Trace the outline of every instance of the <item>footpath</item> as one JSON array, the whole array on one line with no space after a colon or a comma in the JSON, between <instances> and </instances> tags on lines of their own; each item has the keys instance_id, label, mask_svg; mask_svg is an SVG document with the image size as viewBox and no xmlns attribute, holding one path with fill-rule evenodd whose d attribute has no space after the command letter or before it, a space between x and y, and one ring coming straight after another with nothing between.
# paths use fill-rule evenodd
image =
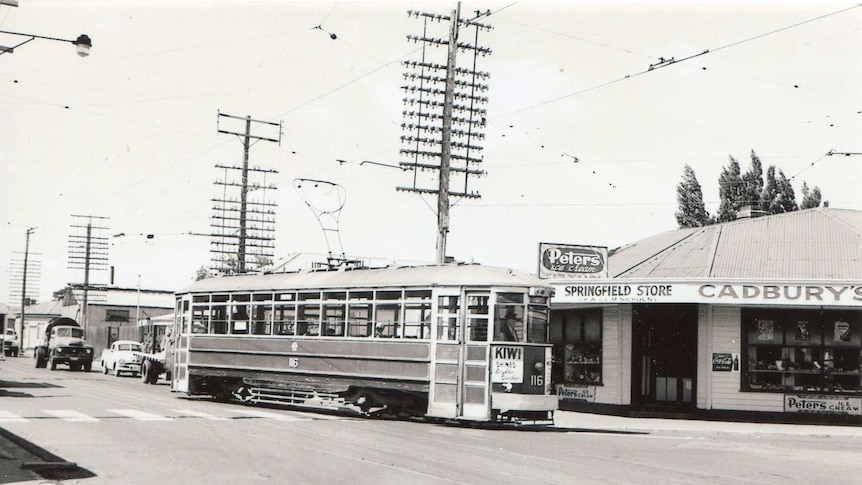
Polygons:
<instances>
[{"instance_id":1,"label":"footpath","mask_svg":"<svg viewBox=\"0 0 862 485\"><path fill-rule=\"evenodd\" d=\"M630 417L563 411L556 411L555 416L555 426L584 432L593 430L597 432L634 432L647 433L670 432L687 432L729 434L768 435L846 436L862 438L862 426L843 426L804 424L763 423L745 422L711 421L706 420Z\"/></svg>"}]
</instances>

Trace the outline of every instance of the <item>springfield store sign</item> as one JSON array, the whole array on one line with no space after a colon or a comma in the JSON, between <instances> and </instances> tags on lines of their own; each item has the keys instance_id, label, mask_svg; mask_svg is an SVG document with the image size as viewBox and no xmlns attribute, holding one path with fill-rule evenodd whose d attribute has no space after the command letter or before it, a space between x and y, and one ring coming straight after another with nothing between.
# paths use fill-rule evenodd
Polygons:
<instances>
[{"instance_id":1,"label":"springfield store sign","mask_svg":"<svg viewBox=\"0 0 862 485\"><path fill-rule=\"evenodd\" d=\"M553 303L692 303L746 305L758 304L779 305L818 305L862 307L862 282L805 282L775 281L769 282L743 281L666 281L626 279L584 282L551 281L555 289Z\"/></svg>"}]
</instances>

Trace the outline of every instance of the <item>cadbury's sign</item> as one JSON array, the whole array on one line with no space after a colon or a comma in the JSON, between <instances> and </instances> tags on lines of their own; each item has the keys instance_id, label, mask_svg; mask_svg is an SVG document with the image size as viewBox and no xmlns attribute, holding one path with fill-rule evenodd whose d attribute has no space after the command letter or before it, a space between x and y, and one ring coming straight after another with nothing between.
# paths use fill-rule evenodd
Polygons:
<instances>
[{"instance_id":1,"label":"cadbury's sign","mask_svg":"<svg viewBox=\"0 0 862 485\"><path fill-rule=\"evenodd\" d=\"M544 243L540 243L539 278L607 278L607 247L584 246Z\"/></svg>"}]
</instances>

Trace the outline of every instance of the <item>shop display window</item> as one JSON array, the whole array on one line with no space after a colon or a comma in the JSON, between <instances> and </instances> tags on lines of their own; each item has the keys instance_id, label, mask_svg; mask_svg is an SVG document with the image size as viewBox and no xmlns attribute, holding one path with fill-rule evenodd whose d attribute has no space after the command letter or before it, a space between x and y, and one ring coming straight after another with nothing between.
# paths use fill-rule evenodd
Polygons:
<instances>
[{"instance_id":1,"label":"shop display window","mask_svg":"<svg viewBox=\"0 0 862 485\"><path fill-rule=\"evenodd\" d=\"M757 391L831 393L842 394L862 394L862 312L830 310L752 310L743 310L743 326L744 356L743 361L748 364L742 369L746 376L743 380L743 390Z\"/></svg>"},{"instance_id":2,"label":"shop display window","mask_svg":"<svg viewBox=\"0 0 862 485\"><path fill-rule=\"evenodd\" d=\"M554 345L555 377L555 382L562 384L602 384L602 309L591 309L589 310L576 310L555 312L553 317L555 321L551 326L551 341Z\"/></svg>"}]
</instances>

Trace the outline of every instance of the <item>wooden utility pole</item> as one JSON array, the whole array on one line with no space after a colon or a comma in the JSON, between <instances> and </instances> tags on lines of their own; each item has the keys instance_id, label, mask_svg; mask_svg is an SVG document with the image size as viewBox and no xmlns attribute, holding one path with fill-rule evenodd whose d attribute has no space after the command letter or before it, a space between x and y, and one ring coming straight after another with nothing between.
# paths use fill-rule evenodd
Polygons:
<instances>
[{"instance_id":1,"label":"wooden utility pole","mask_svg":"<svg viewBox=\"0 0 862 485\"><path fill-rule=\"evenodd\" d=\"M490 26L468 19L460 19L461 7L460 1L449 16L408 10L408 15L424 21L423 35L419 36L407 35L408 41L423 44L421 61L403 61L409 70L405 75L408 84L401 87L406 92L402 141L406 146L399 152L408 159L399 163L401 169L413 171L413 187L396 187L400 190L437 196L437 226L436 263L443 264L447 261L446 248L450 222L450 197L479 198L479 194L468 190L468 177L484 175L484 171L474 167L483 161L479 154L483 148L475 142L484 138L486 111L478 105L487 104L488 98L480 94L488 89L482 82L490 75L476 70L476 57L490 54L491 50L474 44L459 42L459 32L462 25L466 28L476 28L476 42L479 30L490 30ZM437 38L429 36L429 25L449 21L448 37ZM460 49L472 53L472 67L458 67L457 54ZM433 49L446 46L446 63L432 61ZM419 172L432 171L439 176L435 187L427 180L420 181ZM465 174L463 179L455 179L458 186L452 189L452 172Z\"/></svg>"},{"instance_id":2,"label":"wooden utility pole","mask_svg":"<svg viewBox=\"0 0 862 485\"><path fill-rule=\"evenodd\" d=\"M452 111L455 83L455 73L460 14L460 1L452 14L450 26L444 102L441 140L442 144L438 199L438 228L436 250L436 263L441 264L446 263L446 245L450 222L449 217L450 202L449 197L449 182L451 159Z\"/></svg>"},{"instance_id":3,"label":"wooden utility pole","mask_svg":"<svg viewBox=\"0 0 862 485\"><path fill-rule=\"evenodd\" d=\"M22 293L21 300L20 323L20 330L18 333L19 352L22 352L24 348L24 332L25 312L27 301L27 291L26 291L29 249L29 239L35 228L27 228L26 233L24 258L22 278ZM5 322L3 323L4 338L5 340Z\"/></svg>"},{"instance_id":4,"label":"wooden utility pole","mask_svg":"<svg viewBox=\"0 0 862 485\"><path fill-rule=\"evenodd\" d=\"M281 144L281 123L277 123L252 119L250 116L240 117L218 112L218 133L234 135L241 139L243 146L243 161L240 167L215 165L219 168L238 170L242 173L239 185L225 180L216 182L216 184L226 186L239 186L240 196L237 209L235 200L231 200L226 197L213 200L219 204L215 209L224 212L238 213L238 217L222 216L213 216L219 221L212 226L217 230L212 236L214 245L213 252L223 255L233 253L223 246L236 246L236 254L237 260L236 273L245 273L248 269L248 247L252 246L259 249L259 256L263 258L272 257L272 242L274 238L270 235L273 231L274 220L266 217L274 214L266 208L275 205L267 202L250 202L248 195L251 190L260 189L276 189L275 185L249 184L249 172L276 173L276 171L249 167L249 153L252 143L262 140ZM251 135L251 127L253 122L278 128L278 137L268 137ZM244 132L237 132L222 128L220 123L222 118L241 120L245 122ZM261 225L253 227L254 234L249 234L248 216L250 212L257 216L251 220ZM237 234L233 234L229 231L234 228L232 220L238 221ZM212 268L223 270L225 265ZM224 242L225 237L235 242ZM249 243L249 240L257 241L257 244ZM212 262L220 260L217 256ZM255 206L249 210L249 205Z\"/></svg>"}]
</instances>

